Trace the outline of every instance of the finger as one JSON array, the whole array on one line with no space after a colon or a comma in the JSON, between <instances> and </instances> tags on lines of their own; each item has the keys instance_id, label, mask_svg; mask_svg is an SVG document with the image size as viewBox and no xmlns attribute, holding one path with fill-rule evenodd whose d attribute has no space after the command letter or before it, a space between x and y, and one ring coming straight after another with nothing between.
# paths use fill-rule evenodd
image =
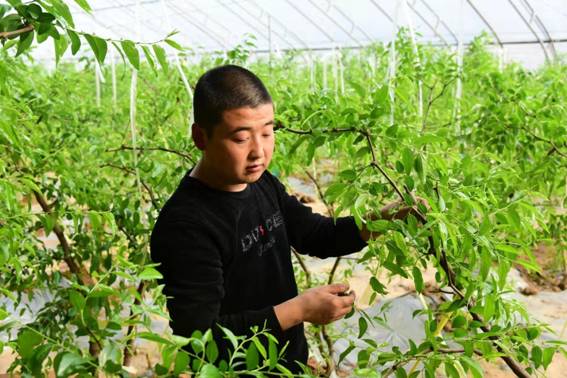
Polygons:
<instances>
[{"instance_id":1,"label":"finger","mask_svg":"<svg viewBox=\"0 0 567 378\"><path fill-rule=\"evenodd\" d=\"M352 306L349 307L344 309L339 312L332 320L333 321L335 321L345 317L352 309Z\"/></svg>"},{"instance_id":2,"label":"finger","mask_svg":"<svg viewBox=\"0 0 567 378\"><path fill-rule=\"evenodd\" d=\"M338 294L346 291L349 289L349 285L344 283L340 283L342 284L333 284L325 286L323 286L323 288L332 294Z\"/></svg>"},{"instance_id":3,"label":"finger","mask_svg":"<svg viewBox=\"0 0 567 378\"><path fill-rule=\"evenodd\" d=\"M341 297L340 300L341 308L350 307L354 304L355 300L355 299L354 295L348 295L344 297Z\"/></svg>"}]
</instances>

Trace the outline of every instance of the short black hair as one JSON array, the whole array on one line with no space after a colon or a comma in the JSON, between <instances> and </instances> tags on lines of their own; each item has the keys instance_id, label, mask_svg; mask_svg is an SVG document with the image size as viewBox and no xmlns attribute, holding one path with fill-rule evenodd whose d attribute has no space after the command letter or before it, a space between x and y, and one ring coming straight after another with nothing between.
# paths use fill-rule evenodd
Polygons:
<instances>
[{"instance_id":1,"label":"short black hair","mask_svg":"<svg viewBox=\"0 0 567 378\"><path fill-rule=\"evenodd\" d=\"M205 130L210 137L214 127L222 121L222 114L224 111L243 107L249 107L254 108L261 105L272 103L272 99L268 91L260 79L252 72L242 67L234 65L224 65L209 70L200 77L195 88L193 100L193 107L195 123Z\"/></svg>"}]
</instances>

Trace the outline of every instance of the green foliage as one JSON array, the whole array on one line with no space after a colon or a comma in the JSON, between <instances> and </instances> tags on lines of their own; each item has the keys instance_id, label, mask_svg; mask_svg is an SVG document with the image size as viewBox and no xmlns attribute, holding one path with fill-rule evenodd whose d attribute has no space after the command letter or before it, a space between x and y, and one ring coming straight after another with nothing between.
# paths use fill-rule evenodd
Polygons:
<instances>
[{"instance_id":1,"label":"green foliage","mask_svg":"<svg viewBox=\"0 0 567 378\"><path fill-rule=\"evenodd\" d=\"M177 50L182 51L186 50L171 38L176 32L170 33L163 39L154 43L147 43L135 42L127 40L117 41L76 30L72 16L67 4L61 0L34 0L26 4L16 0L0 5L0 41L6 51L16 47L16 57L30 50L35 37L38 43L42 43L49 39L53 39L56 63L58 63L70 44L72 55L77 55L82 45L81 38L86 41L99 64L104 64L110 42L112 43L123 59L127 60L137 71L140 66L140 49L143 49L147 62L153 62L154 57L148 47L152 47L159 63L166 71L165 51L159 44L168 45ZM77 4L88 13L93 12L87 0L75 0Z\"/></svg>"},{"instance_id":2,"label":"green foliage","mask_svg":"<svg viewBox=\"0 0 567 378\"><path fill-rule=\"evenodd\" d=\"M413 280L418 293L427 290L420 270L430 264L436 268L439 287L457 292L436 308L424 308L426 340L411 342L408 350L386 347L366 336L374 318L360 317L358 335L368 347L349 347L358 357L357 375L434 376L438 371L450 376L482 376L478 358L490 360L502 354L494 340L512 357L530 371L546 369L562 345L540 339L543 329L517 304L506 299L506 276L514 263L538 270L531 251L542 239L559 247L565 243L565 218L557 209L565 206L567 67L557 63L532 72L511 64L501 71L480 40L474 43L464 56L462 100L453 97L458 72L452 52L418 44L419 66L411 43L403 34L398 40L399 64L394 78L395 102L389 97L387 76L388 46L373 46L355 55L341 54L345 77L344 96L330 78L323 89L323 62L316 63L315 84L299 57L292 52L281 59L248 63L251 41L226 54L206 56L196 65L182 67L191 84L212 65L230 62L248 65L265 80L275 102L279 127L272 170L284 177L332 161L331 180L322 190L337 215L353 214L358 224L383 234L360 255L359 262ZM0 7L1 31L16 31L30 22L35 29L13 40L19 54L28 51L30 41L43 35L68 42L58 47L60 57L70 44L73 55L88 44L99 62L103 63L109 41L120 48L129 64L118 65L118 72L139 69L137 108L138 151L135 159L130 142L128 80L118 80L118 101L114 105L110 91L103 87L101 107L95 103L92 58L83 68L63 63L51 75L12 56L8 40L0 54L0 238L0 290L17 304L45 289L52 296L32 322L23 325L0 308L1 329L16 331L8 343L19 354L11 369L34 376L53 368L59 376L100 373L127 374L123 366L135 338L159 345L161 356L154 373L165 376L191 371L207 377L227 376L243 369L257 375L268 370L288 374L279 362L286 350L268 333L256 329L246 337L222 330L233 349L229 361L219 361L219 352L210 331L187 338L152 332L151 317L167 317L159 273L148 259L148 237L160 209L184 173L200 158L187 135L190 102L178 70L169 69L164 48L159 45L146 46L130 41L113 41L77 32L61 1L44 2ZM424 219L412 216L406 222L367 218L385 203L399 199L414 205L413 193L427 199L432 209L419 208ZM375 300L386 288L375 275L369 281ZM417 82L423 82L423 114L419 114ZM43 234L59 240L54 247L47 244ZM102 65L102 74L109 78L109 68ZM88 340L89 347L79 347L79 340ZM164 43L177 48L167 36Z\"/></svg>"}]
</instances>

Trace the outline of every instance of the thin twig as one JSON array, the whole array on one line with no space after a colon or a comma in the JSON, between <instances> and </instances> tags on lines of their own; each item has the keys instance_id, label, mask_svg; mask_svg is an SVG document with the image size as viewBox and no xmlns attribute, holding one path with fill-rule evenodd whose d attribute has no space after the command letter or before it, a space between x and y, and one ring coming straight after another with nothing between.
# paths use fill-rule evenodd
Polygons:
<instances>
[{"instance_id":1,"label":"thin twig","mask_svg":"<svg viewBox=\"0 0 567 378\"><path fill-rule=\"evenodd\" d=\"M428 87L430 88L430 93L429 93L427 106L426 106L422 122L422 132L425 130L430 110L434 102L440 98L445 92L446 90L449 86L455 79L453 79L443 84L443 86L440 92L434 97L432 97L436 84L436 82L432 87Z\"/></svg>"},{"instance_id":2,"label":"thin twig","mask_svg":"<svg viewBox=\"0 0 567 378\"><path fill-rule=\"evenodd\" d=\"M155 209L159 210L160 208L159 203L158 203L152 190L143 180L140 180L140 184L142 185L149 195L150 196L150 200ZM128 167L117 165L110 163L106 163L100 165L101 168L105 167L109 167L121 170L131 175L136 175L136 171Z\"/></svg>"},{"instance_id":3,"label":"thin twig","mask_svg":"<svg viewBox=\"0 0 567 378\"><path fill-rule=\"evenodd\" d=\"M163 147L136 147L136 151L161 151L171 153L180 156L194 164L195 160L188 154L175 150ZM123 145L119 147L111 149L107 149L106 152L114 152L126 150L131 150L135 149L131 146Z\"/></svg>"},{"instance_id":4,"label":"thin twig","mask_svg":"<svg viewBox=\"0 0 567 378\"><path fill-rule=\"evenodd\" d=\"M126 366L130 366L133 354L131 350L134 341L134 337L131 337L134 331L134 325L132 322L128 327L127 333L126 333L128 340L124 349L124 355L123 364ZM135 298L134 303L130 310L130 317L133 317L134 307L139 305L141 302L141 297L143 293L145 286L145 281L141 281L138 285L137 290L138 296Z\"/></svg>"},{"instance_id":5,"label":"thin twig","mask_svg":"<svg viewBox=\"0 0 567 378\"><path fill-rule=\"evenodd\" d=\"M298 261L300 265L306 276L306 280L307 286L309 289L311 286L311 274L304 261L300 254L292 247L291 249L294 255Z\"/></svg>"}]
</instances>

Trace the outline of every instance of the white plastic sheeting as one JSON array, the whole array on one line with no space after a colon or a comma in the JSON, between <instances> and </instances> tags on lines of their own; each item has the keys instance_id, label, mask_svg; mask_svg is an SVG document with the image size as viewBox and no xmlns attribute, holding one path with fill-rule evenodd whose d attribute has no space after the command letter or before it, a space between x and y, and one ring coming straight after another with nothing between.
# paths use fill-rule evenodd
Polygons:
<instances>
[{"instance_id":1,"label":"white plastic sheeting","mask_svg":"<svg viewBox=\"0 0 567 378\"><path fill-rule=\"evenodd\" d=\"M285 49L332 50L336 48L358 48L376 42L393 40L392 26L400 0L162 0L140 0L139 20L142 26L138 37L136 29L136 0L90 0L94 14L87 14L72 1L68 1L79 29L109 38L123 38L148 42L160 40L173 29L180 31L174 38L183 45L192 48L197 54L234 48L248 35L255 35L256 54ZM460 35L465 45L484 32L493 38L496 45L506 45L508 58L523 61L532 67L567 51L567 0L407 0L407 10L410 17L401 17L397 26L406 26L409 18L419 41L445 45L457 45ZM51 59L52 54L42 52L41 58Z\"/></svg>"}]
</instances>

